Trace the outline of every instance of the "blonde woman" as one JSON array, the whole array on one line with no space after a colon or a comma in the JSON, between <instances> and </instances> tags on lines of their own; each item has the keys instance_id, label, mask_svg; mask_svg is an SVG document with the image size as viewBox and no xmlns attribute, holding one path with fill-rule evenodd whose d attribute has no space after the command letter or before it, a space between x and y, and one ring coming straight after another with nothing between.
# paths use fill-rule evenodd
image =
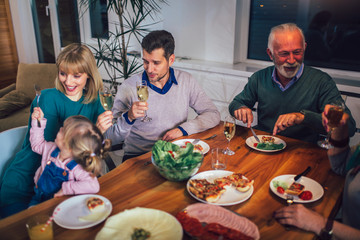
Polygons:
<instances>
[{"instance_id":1,"label":"blonde woman","mask_svg":"<svg viewBox=\"0 0 360 240\"><path fill-rule=\"evenodd\" d=\"M103 87L101 78L96 65L95 59L89 48L81 44L76 43L66 46L58 56L56 64L58 68L58 75L55 81L56 88L42 90L39 104L47 120L47 124L44 133L45 141L54 141L57 134L64 121L69 117L75 115L82 115L88 118L91 122L95 123L98 117L104 110L100 103L98 96L98 91ZM33 190L34 184L33 177L41 162L41 156L33 152L30 145L28 132L25 138L22 149L17 154L7 169L1 182L0 197L0 211L1 217L6 217L27 208L29 202L34 194ZM36 99L34 99L31 108L31 114L36 104ZM29 119L29 129L31 128L31 119Z\"/></svg>"}]
</instances>

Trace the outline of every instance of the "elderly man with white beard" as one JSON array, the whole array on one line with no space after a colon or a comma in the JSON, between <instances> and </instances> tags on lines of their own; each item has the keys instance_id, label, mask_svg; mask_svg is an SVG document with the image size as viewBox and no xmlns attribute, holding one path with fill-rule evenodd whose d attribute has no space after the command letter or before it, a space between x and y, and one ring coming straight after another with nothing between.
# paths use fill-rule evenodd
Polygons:
<instances>
[{"instance_id":1,"label":"elderly man with white beard","mask_svg":"<svg viewBox=\"0 0 360 240\"><path fill-rule=\"evenodd\" d=\"M236 96L229 106L229 111L235 118L245 123L249 128L253 121L252 109L257 101L258 124L256 128L276 135L277 134L302 140L315 143L318 139L320 134L327 134L322 124L321 115L326 104L343 101L334 81L329 75L317 69L304 65L303 63L306 44L302 30L293 23L287 23L273 27L269 35L267 52L274 65L258 71L252 75L241 93ZM356 129L355 121L351 115L350 110L346 107L345 111L350 115L349 126L349 136L353 136Z\"/></svg>"}]
</instances>

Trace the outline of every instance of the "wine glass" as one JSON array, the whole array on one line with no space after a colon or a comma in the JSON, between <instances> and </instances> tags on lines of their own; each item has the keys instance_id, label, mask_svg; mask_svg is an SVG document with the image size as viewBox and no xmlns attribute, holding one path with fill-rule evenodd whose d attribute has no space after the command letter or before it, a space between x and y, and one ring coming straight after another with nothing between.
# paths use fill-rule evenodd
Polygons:
<instances>
[{"instance_id":1,"label":"wine glass","mask_svg":"<svg viewBox=\"0 0 360 240\"><path fill-rule=\"evenodd\" d=\"M328 149L333 148L333 147L329 141L330 135L331 137L331 132L340 125L340 122L342 118L345 108L345 106L343 102L338 102L330 104L332 105L328 111L327 115L326 116L328 120L327 126L328 124L329 130L327 136L324 140L318 141L318 145L323 148Z\"/></svg>"},{"instance_id":2,"label":"wine glass","mask_svg":"<svg viewBox=\"0 0 360 240\"><path fill-rule=\"evenodd\" d=\"M114 99L112 91L107 87L104 87L102 91L101 89L99 92L100 100L101 104L106 111L111 111L113 106L113 103ZM116 122L116 118L113 118L113 124L117 123Z\"/></svg>"},{"instance_id":3,"label":"wine glass","mask_svg":"<svg viewBox=\"0 0 360 240\"><path fill-rule=\"evenodd\" d=\"M143 81L138 81L136 84L138 98L139 100L144 102L147 101L149 95L147 83L145 80L141 80ZM152 120L151 118L147 116L147 112L145 109L145 115L143 119L140 121L145 122L150 122Z\"/></svg>"},{"instance_id":4,"label":"wine glass","mask_svg":"<svg viewBox=\"0 0 360 240\"><path fill-rule=\"evenodd\" d=\"M227 147L224 151L225 154L230 155L234 155L235 153L235 152L229 149L230 140L234 137L235 133L236 126L235 123L235 118L234 118L231 116L227 116L224 121L224 132L225 136L228 141Z\"/></svg>"}]
</instances>

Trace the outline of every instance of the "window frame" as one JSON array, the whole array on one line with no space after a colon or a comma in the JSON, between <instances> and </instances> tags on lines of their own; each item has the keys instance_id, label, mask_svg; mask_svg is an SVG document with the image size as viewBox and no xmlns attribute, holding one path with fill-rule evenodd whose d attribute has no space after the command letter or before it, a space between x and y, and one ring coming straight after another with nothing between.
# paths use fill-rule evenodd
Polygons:
<instances>
[{"instance_id":1,"label":"window frame","mask_svg":"<svg viewBox=\"0 0 360 240\"><path fill-rule=\"evenodd\" d=\"M255 65L262 66L269 66L273 65L272 60L266 61L249 59L247 58L248 52L248 41L250 25L250 16L251 0L237 0L237 17L236 15L237 26L235 36L236 43L239 43L239 46L235 47L235 64ZM330 68L314 67L321 70L327 73L333 77L350 79L354 78L360 80L360 72L355 71L336 69Z\"/></svg>"}]
</instances>

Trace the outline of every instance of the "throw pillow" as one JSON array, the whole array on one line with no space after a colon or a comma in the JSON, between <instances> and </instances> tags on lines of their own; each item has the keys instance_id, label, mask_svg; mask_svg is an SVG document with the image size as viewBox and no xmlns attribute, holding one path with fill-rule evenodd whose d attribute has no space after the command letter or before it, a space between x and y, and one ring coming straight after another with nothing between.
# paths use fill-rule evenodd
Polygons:
<instances>
[{"instance_id":1,"label":"throw pillow","mask_svg":"<svg viewBox=\"0 0 360 240\"><path fill-rule=\"evenodd\" d=\"M32 102L32 99L27 96L22 92L17 90L14 90L0 98L0 118L4 118L16 111L26 107Z\"/></svg>"}]
</instances>

